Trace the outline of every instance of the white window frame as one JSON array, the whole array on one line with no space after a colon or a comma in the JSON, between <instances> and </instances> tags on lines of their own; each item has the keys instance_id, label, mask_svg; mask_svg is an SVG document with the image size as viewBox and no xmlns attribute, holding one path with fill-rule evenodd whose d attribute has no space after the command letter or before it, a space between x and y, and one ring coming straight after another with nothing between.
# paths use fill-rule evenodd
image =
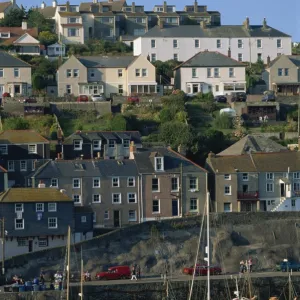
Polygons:
<instances>
[{"instance_id":1,"label":"white window frame","mask_svg":"<svg viewBox=\"0 0 300 300\"><path fill-rule=\"evenodd\" d=\"M74 140L73 142L73 146L74 150L82 150L82 142L83 144L82 140Z\"/></svg>"},{"instance_id":2,"label":"white window frame","mask_svg":"<svg viewBox=\"0 0 300 300\"><path fill-rule=\"evenodd\" d=\"M104 220L109 220L109 214L110 216L109 210L105 210L107 211L104 211Z\"/></svg>"},{"instance_id":3,"label":"white window frame","mask_svg":"<svg viewBox=\"0 0 300 300\"><path fill-rule=\"evenodd\" d=\"M101 181L100 177L94 177L93 180L93 188L100 188L101 186ZM98 184L95 184L96 183Z\"/></svg>"},{"instance_id":4,"label":"white window frame","mask_svg":"<svg viewBox=\"0 0 300 300\"><path fill-rule=\"evenodd\" d=\"M141 77L141 69L137 68L135 70L135 76L137 77Z\"/></svg>"},{"instance_id":5,"label":"white window frame","mask_svg":"<svg viewBox=\"0 0 300 300\"><path fill-rule=\"evenodd\" d=\"M267 182L266 185L266 192L271 192L269 193L274 192L274 183L272 182ZM268 191L268 187L273 187L269 190Z\"/></svg>"},{"instance_id":6,"label":"white window frame","mask_svg":"<svg viewBox=\"0 0 300 300\"><path fill-rule=\"evenodd\" d=\"M24 230L25 228L25 223L23 218L21 219L15 219L15 230ZM22 227L17 227L17 222L21 222L20 221L23 223L18 225L22 225Z\"/></svg>"},{"instance_id":7,"label":"white window frame","mask_svg":"<svg viewBox=\"0 0 300 300\"><path fill-rule=\"evenodd\" d=\"M123 142L123 147L127 149L128 148L130 147L130 140L128 139L124 139Z\"/></svg>"},{"instance_id":8,"label":"white window frame","mask_svg":"<svg viewBox=\"0 0 300 300\"><path fill-rule=\"evenodd\" d=\"M224 174L224 180L231 180L231 174Z\"/></svg>"},{"instance_id":9,"label":"white window frame","mask_svg":"<svg viewBox=\"0 0 300 300\"><path fill-rule=\"evenodd\" d=\"M222 43L221 39L217 39L216 42L216 48L218 49L222 48Z\"/></svg>"},{"instance_id":10,"label":"white window frame","mask_svg":"<svg viewBox=\"0 0 300 300\"><path fill-rule=\"evenodd\" d=\"M80 194L73 194L72 197L74 204L75 205L83 203L82 202L82 198ZM79 201L77 202L75 202L75 195L77 197L78 196Z\"/></svg>"},{"instance_id":11,"label":"white window frame","mask_svg":"<svg viewBox=\"0 0 300 300\"><path fill-rule=\"evenodd\" d=\"M128 192L130 193L127 193L127 201L129 204L133 204L137 203L137 194L132 192L133 193ZM132 202L129 201L133 199L133 198L131 199L130 200L130 195L134 195L134 201L135 202L130 201Z\"/></svg>"},{"instance_id":12,"label":"white window frame","mask_svg":"<svg viewBox=\"0 0 300 300\"><path fill-rule=\"evenodd\" d=\"M19 78L20 76L20 69L18 68L14 68L14 78Z\"/></svg>"},{"instance_id":13,"label":"white window frame","mask_svg":"<svg viewBox=\"0 0 300 300\"><path fill-rule=\"evenodd\" d=\"M127 187L135 187L135 177L128 177L127 180ZM130 185L130 181L132 181L132 185Z\"/></svg>"},{"instance_id":14,"label":"white window frame","mask_svg":"<svg viewBox=\"0 0 300 300\"><path fill-rule=\"evenodd\" d=\"M243 53L238 53L238 61L242 62L243 60Z\"/></svg>"},{"instance_id":15,"label":"white window frame","mask_svg":"<svg viewBox=\"0 0 300 300\"><path fill-rule=\"evenodd\" d=\"M67 78L71 78L72 76L72 69L67 69L66 72L66 76Z\"/></svg>"},{"instance_id":16,"label":"white window frame","mask_svg":"<svg viewBox=\"0 0 300 300\"><path fill-rule=\"evenodd\" d=\"M242 181L249 181L249 173L242 173ZM244 176L245 175L247 176Z\"/></svg>"},{"instance_id":17,"label":"white window frame","mask_svg":"<svg viewBox=\"0 0 300 300\"><path fill-rule=\"evenodd\" d=\"M214 78L220 78L220 69L218 68L214 68Z\"/></svg>"},{"instance_id":18,"label":"white window frame","mask_svg":"<svg viewBox=\"0 0 300 300\"><path fill-rule=\"evenodd\" d=\"M151 62L156 62L157 61L157 57L156 53L151 53Z\"/></svg>"},{"instance_id":19,"label":"white window frame","mask_svg":"<svg viewBox=\"0 0 300 300\"><path fill-rule=\"evenodd\" d=\"M20 171L27 171L27 161L25 160L21 160L20 163ZM22 166L23 162L25 167L22 168Z\"/></svg>"},{"instance_id":20,"label":"white window frame","mask_svg":"<svg viewBox=\"0 0 300 300\"><path fill-rule=\"evenodd\" d=\"M123 69L118 69L117 73L118 71L118 78L122 78L123 76Z\"/></svg>"},{"instance_id":21,"label":"white window frame","mask_svg":"<svg viewBox=\"0 0 300 300\"><path fill-rule=\"evenodd\" d=\"M57 210L57 203L55 202L51 203L53 202L49 203L48 204L48 212L56 212Z\"/></svg>"},{"instance_id":22,"label":"white window frame","mask_svg":"<svg viewBox=\"0 0 300 300\"><path fill-rule=\"evenodd\" d=\"M121 193L112 193L112 204L122 204L122 197ZM119 197L119 202L114 202L114 197L115 195L119 195L119 196L118 199Z\"/></svg>"},{"instance_id":23,"label":"white window frame","mask_svg":"<svg viewBox=\"0 0 300 300\"><path fill-rule=\"evenodd\" d=\"M243 49L244 47L244 43L242 39L238 39L237 43L238 41L238 47L239 49Z\"/></svg>"},{"instance_id":24,"label":"white window frame","mask_svg":"<svg viewBox=\"0 0 300 300\"><path fill-rule=\"evenodd\" d=\"M262 49L262 39L258 39L257 38L256 43L258 49ZM259 46L259 44L260 44L260 45Z\"/></svg>"},{"instance_id":25,"label":"white window frame","mask_svg":"<svg viewBox=\"0 0 300 300\"><path fill-rule=\"evenodd\" d=\"M230 67L229 70L229 78L234 78L235 76L235 69L232 67Z\"/></svg>"},{"instance_id":26,"label":"white window frame","mask_svg":"<svg viewBox=\"0 0 300 300\"><path fill-rule=\"evenodd\" d=\"M74 78L78 78L80 73L79 74L79 69L73 69L73 76Z\"/></svg>"},{"instance_id":27,"label":"white window frame","mask_svg":"<svg viewBox=\"0 0 300 300\"><path fill-rule=\"evenodd\" d=\"M198 188L198 178L196 177L190 177L189 180L189 188L190 192L192 190L197 190ZM192 180L195 180L195 187L192 188L191 185Z\"/></svg>"},{"instance_id":28,"label":"white window frame","mask_svg":"<svg viewBox=\"0 0 300 300\"><path fill-rule=\"evenodd\" d=\"M266 180L272 180L273 182L274 178L274 173L273 172L269 173L271 172L267 173L266 174Z\"/></svg>"},{"instance_id":29,"label":"white window frame","mask_svg":"<svg viewBox=\"0 0 300 300\"><path fill-rule=\"evenodd\" d=\"M283 48L282 45L282 39L277 39L276 42L277 49L282 49ZM280 44L278 47L278 42L280 42Z\"/></svg>"},{"instance_id":30,"label":"white window frame","mask_svg":"<svg viewBox=\"0 0 300 300\"><path fill-rule=\"evenodd\" d=\"M35 144L29 144L28 147L28 153L31 154L36 154L37 152L37 145ZM32 149L29 148L33 147L33 152Z\"/></svg>"},{"instance_id":31,"label":"white window frame","mask_svg":"<svg viewBox=\"0 0 300 300\"><path fill-rule=\"evenodd\" d=\"M58 178L51 178L51 187L53 187L57 188L58 186Z\"/></svg>"},{"instance_id":32,"label":"white window frame","mask_svg":"<svg viewBox=\"0 0 300 300\"><path fill-rule=\"evenodd\" d=\"M23 214L24 210L24 204L22 203L16 203L15 206L15 213L22 212ZM20 205L21 209L18 208Z\"/></svg>"},{"instance_id":33,"label":"white window frame","mask_svg":"<svg viewBox=\"0 0 300 300\"><path fill-rule=\"evenodd\" d=\"M232 204L229 202L224 202L223 208L225 213L228 212L232 212ZM230 209L225 211L225 204L228 205L229 204Z\"/></svg>"},{"instance_id":34,"label":"white window frame","mask_svg":"<svg viewBox=\"0 0 300 300\"><path fill-rule=\"evenodd\" d=\"M191 199L190 197L190 202L189 209L191 212L196 211L198 211L198 198L192 197ZM194 207L192 210L192 201L196 200L194 201L196 201L196 210Z\"/></svg>"},{"instance_id":35,"label":"white window frame","mask_svg":"<svg viewBox=\"0 0 300 300\"><path fill-rule=\"evenodd\" d=\"M137 211L135 210L129 210L128 213L128 221L134 222L137 221ZM134 212L134 218L131 217L131 213Z\"/></svg>"},{"instance_id":36,"label":"white window frame","mask_svg":"<svg viewBox=\"0 0 300 300\"><path fill-rule=\"evenodd\" d=\"M93 150L101 150L101 140L93 140Z\"/></svg>"},{"instance_id":37,"label":"white window frame","mask_svg":"<svg viewBox=\"0 0 300 300\"><path fill-rule=\"evenodd\" d=\"M171 192L178 192L179 190L179 178L177 177L172 177L171 180ZM177 180L176 181L177 188L175 189L173 189L173 180Z\"/></svg>"},{"instance_id":38,"label":"white window frame","mask_svg":"<svg viewBox=\"0 0 300 300\"><path fill-rule=\"evenodd\" d=\"M152 199L152 214L160 214L160 199ZM158 211L156 212L153 211L153 207L154 205L153 201L158 201Z\"/></svg>"},{"instance_id":39,"label":"white window frame","mask_svg":"<svg viewBox=\"0 0 300 300\"><path fill-rule=\"evenodd\" d=\"M112 187L120 187L120 178L118 177L112 177ZM117 179L117 185L113 185L115 184L114 180Z\"/></svg>"},{"instance_id":40,"label":"white window frame","mask_svg":"<svg viewBox=\"0 0 300 300\"><path fill-rule=\"evenodd\" d=\"M164 171L164 158L162 157L155 157L155 171Z\"/></svg>"},{"instance_id":41,"label":"white window frame","mask_svg":"<svg viewBox=\"0 0 300 300\"><path fill-rule=\"evenodd\" d=\"M156 48L156 40L155 39L151 39L150 44L151 42L151 48Z\"/></svg>"},{"instance_id":42,"label":"white window frame","mask_svg":"<svg viewBox=\"0 0 300 300\"><path fill-rule=\"evenodd\" d=\"M75 189L80 189L81 185L80 178L72 178L72 188ZM78 180L78 186L75 186L75 182L77 182Z\"/></svg>"},{"instance_id":43,"label":"white window frame","mask_svg":"<svg viewBox=\"0 0 300 300\"><path fill-rule=\"evenodd\" d=\"M294 172L293 175L293 179L299 180L298 179L300 180L300 172Z\"/></svg>"},{"instance_id":44,"label":"white window frame","mask_svg":"<svg viewBox=\"0 0 300 300\"><path fill-rule=\"evenodd\" d=\"M148 69L146 68L142 68L141 71L142 69L141 73L142 77L147 77L148 75Z\"/></svg>"},{"instance_id":45,"label":"white window frame","mask_svg":"<svg viewBox=\"0 0 300 300\"><path fill-rule=\"evenodd\" d=\"M151 186L152 192L160 192L160 182L159 178L153 177L151 182ZM156 179L157 180L157 184L158 188L157 190L153 190L153 179Z\"/></svg>"},{"instance_id":46,"label":"white window frame","mask_svg":"<svg viewBox=\"0 0 300 300\"><path fill-rule=\"evenodd\" d=\"M15 171L15 161L13 160L9 160L8 163L8 171Z\"/></svg>"},{"instance_id":47,"label":"white window frame","mask_svg":"<svg viewBox=\"0 0 300 300\"><path fill-rule=\"evenodd\" d=\"M194 41L195 48L198 48L196 49L200 48L200 40L199 39L195 39L195 43ZM198 43L198 47L197 45Z\"/></svg>"},{"instance_id":48,"label":"white window frame","mask_svg":"<svg viewBox=\"0 0 300 300\"><path fill-rule=\"evenodd\" d=\"M102 202L101 198L101 194L93 194L92 197L92 203L97 204L101 204ZM95 198L98 197L98 201L95 201Z\"/></svg>"},{"instance_id":49,"label":"white window frame","mask_svg":"<svg viewBox=\"0 0 300 300\"><path fill-rule=\"evenodd\" d=\"M66 87L66 94L72 94L72 86L69 84L67 84Z\"/></svg>"},{"instance_id":50,"label":"white window frame","mask_svg":"<svg viewBox=\"0 0 300 300\"><path fill-rule=\"evenodd\" d=\"M197 68L192 68L192 78L197 78Z\"/></svg>"},{"instance_id":51,"label":"white window frame","mask_svg":"<svg viewBox=\"0 0 300 300\"><path fill-rule=\"evenodd\" d=\"M173 47L174 49L178 49L179 48L179 44L177 39L173 39Z\"/></svg>"},{"instance_id":52,"label":"white window frame","mask_svg":"<svg viewBox=\"0 0 300 300\"><path fill-rule=\"evenodd\" d=\"M111 139L109 139L109 143L108 144L109 148L115 148L115 140ZM112 144L111 142L112 140Z\"/></svg>"},{"instance_id":53,"label":"white window frame","mask_svg":"<svg viewBox=\"0 0 300 300\"><path fill-rule=\"evenodd\" d=\"M122 95L123 95L124 91L124 89L123 84L119 84L121 85L118 85L118 93Z\"/></svg>"},{"instance_id":54,"label":"white window frame","mask_svg":"<svg viewBox=\"0 0 300 300\"><path fill-rule=\"evenodd\" d=\"M42 248L43 247L48 247L48 238L38 238L38 246Z\"/></svg>"},{"instance_id":55,"label":"white window frame","mask_svg":"<svg viewBox=\"0 0 300 300\"><path fill-rule=\"evenodd\" d=\"M36 203L36 212L44 212L44 203Z\"/></svg>"},{"instance_id":56,"label":"white window frame","mask_svg":"<svg viewBox=\"0 0 300 300\"><path fill-rule=\"evenodd\" d=\"M232 185L225 185L224 188L224 195L232 195L231 186ZM226 192L226 188L230 189L228 190L230 191Z\"/></svg>"},{"instance_id":57,"label":"white window frame","mask_svg":"<svg viewBox=\"0 0 300 300\"><path fill-rule=\"evenodd\" d=\"M81 216L81 223L86 223L87 221L87 217L85 216Z\"/></svg>"},{"instance_id":58,"label":"white window frame","mask_svg":"<svg viewBox=\"0 0 300 300\"><path fill-rule=\"evenodd\" d=\"M207 68L207 78L212 78L212 73L211 70L212 72L211 68Z\"/></svg>"},{"instance_id":59,"label":"white window frame","mask_svg":"<svg viewBox=\"0 0 300 300\"><path fill-rule=\"evenodd\" d=\"M49 217L48 220L48 229L57 229L58 227L58 222L57 217ZM55 220L55 224L55 226L50 226L51 221L53 221ZM54 223L54 222L51 222L53 223Z\"/></svg>"}]
</instances>

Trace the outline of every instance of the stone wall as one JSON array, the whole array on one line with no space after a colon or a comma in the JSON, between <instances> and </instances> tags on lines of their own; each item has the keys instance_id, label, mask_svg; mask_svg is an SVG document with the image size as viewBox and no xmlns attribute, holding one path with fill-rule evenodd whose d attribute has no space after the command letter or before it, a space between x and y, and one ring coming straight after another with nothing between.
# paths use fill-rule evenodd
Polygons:
<instances>
[{"instance_id":1,"label":"stone wall","mask_svg":"<svg viewBox=\"0 0 300 300\"><path fill-rule=\"evenodd\" d=\"M144 103L148 104L151 103L156 104L160 104L161 102L161 96L159 95L153 95L149 96L138 96L139 98L140 103ZM114 105L121 104L126 104L127 100L127 97L118 95L114 95L112 101Z\"/></svg>"}]
</instances>

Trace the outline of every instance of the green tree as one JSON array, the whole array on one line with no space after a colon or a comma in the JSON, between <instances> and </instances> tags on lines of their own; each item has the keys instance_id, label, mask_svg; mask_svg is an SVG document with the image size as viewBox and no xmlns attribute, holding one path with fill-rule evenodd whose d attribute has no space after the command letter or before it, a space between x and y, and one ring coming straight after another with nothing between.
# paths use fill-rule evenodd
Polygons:
<instances>
[{"instance_id":1,"label":"green tree","mask_svg":"<svg viewBox=\"0 0 300 300\"><path fill-rule=\"evenodd\" d=\"M43 76L39 75L37 75L33 77L33 86L34 90L40 91L44 89L46 86L46 82Z\"/></svg>"},{"instance_id":2,"label":"green tree","mask_svg":"<svg viewBox=\"0 0 300 300\"><path fill-rule=\"evenodd\" d=\"M111 121L111 130L114 131L126 131L127 124L126 119L120 114L118 114L114 116Z\"/></svg>"},{"instance_id":3,"label":"green tree","mask_svg":"<svg viewBox=\"0 0 300 300\"><path fill-rule=\"evenodd\" d=\"M161 123L163 123L167 122L172 121L173 117L172 113L171 113L170 109L166 108L164 108L160 111L159 115L159 119Z\"/></svg>"},{"instance_id":4,"label":"green tree","mask_svg":"<svg viewBox=\"0 0 300 300\"><path fill-rule=\"evenodd\" d=\"M9 130L7 129L14 130L25 130L30 128L30 125L28 121L22 118L18 117L12 117L14 118L9 118L5 119L4 124L4 126L5 130Z\"/></svg>"},{"instance_id":5,"label":"green tree","mask_svg":"<svg viewBox=\"0 0 300 300\"><path fill-rule=\"evenodd\" d=\"M53 27L53 23L52 21L45 18L43 14L41 14L38 10L34 9L29 9L27 13L28 25L30 28L34 28L37 27L39 31L52 31Z\"/></svg>"},{"instance_id":6,"label":"green tree","mask_svg":"<svg viewBox=\"0 0 300 300\"><path fill-rule=\"evenodd\" d=\"M156 68L156 72L157 80L160 80L161 76L163 81L165 76L169 77L169 78L173 77L174 68L178 66L181 62L179 62L175 60L169 60L165 62L159 61L154 62L153 64Z\"/></svg>"},{"instance_id":7,"label":"green tree","mask_svg":"<svg viewBox=\"0 0 300 300\"><path fill-rule=\"evenodd\" d=\"M11 9L0 22L0 26L3 27L20 27L22 24L22 22L25 17L25 10L23 9Z\"/></svg>"},{"instance_id":8,"label":"green tree","mask_svg":"<svg viewBox=\"0 0 300 300\"><path fill-rule=\"evenodd\" d=\"M57 34L53 33L49 31L41 31L38 38L40 42L40 43L46 46L53 44L57 42L58 38Z\"/></svg>"},{"instance_id":9,"label":"green tree","mask_svg":"<svg viewBox=\"0 0 300 300\"><path fill-rule=\"evenodd\" d=\"M217 115L214 121L214 127L218 129L229 129L233 128L233 126L232 117L231 117L226 114L217 114Z\"/></svg>"},{"instance_id":10,"label":"green tree","mask_svg":"<svg viewBox=\"0 0 300 300\"><path fill-rule=\"evenodd\" d=\"M260 81L262 73L263 73L264 69L264 64L262 60L259 60L255 63L249 64L246 68L246 81L247 89L250 89L248 88L253 87Z\"/></svg>"}]
</instances>

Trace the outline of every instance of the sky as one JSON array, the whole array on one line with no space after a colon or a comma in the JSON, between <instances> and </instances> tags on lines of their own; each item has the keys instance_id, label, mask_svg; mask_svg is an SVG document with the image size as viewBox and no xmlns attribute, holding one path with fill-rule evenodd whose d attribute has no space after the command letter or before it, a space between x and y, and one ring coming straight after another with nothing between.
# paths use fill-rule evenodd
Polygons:
<instances>
[{"instance_id":1,"label":"sky","mask_svg":"<svg viewBox=\"0 0 300 300\"><path fill-rule=\"evenodd\" d=\"M221 21L223 25L233 25L242 24L247 16L250 18L250 24L257 25L262 24L263 18L266 18L268 25L292 36L292 40L296 42L300 42L300 19L299 15L300 7L300 0L221 0L198 0L198 5L207 5L208 10L218 10L221 14ZM164 0L156 0L152 1L146 0L135 0L136 5L144 5L146 10L152 10L155 4L162 4ZM177 10L182 10L185 4L190 5L192 4L194 0L167 0L168 4L176 5ZM22 4L26 7L36 6L36 5L40 6L42 0L16 0L18 4ZM77 4L81 2L92 2L92 0L69 0L71 4ZM47 5L51 5L52 0L44 0ZM66 1L58 0L58 4L67 2ZM127 0L127 4L131 4L132 0Z\"/></svg>"}]
</instances>

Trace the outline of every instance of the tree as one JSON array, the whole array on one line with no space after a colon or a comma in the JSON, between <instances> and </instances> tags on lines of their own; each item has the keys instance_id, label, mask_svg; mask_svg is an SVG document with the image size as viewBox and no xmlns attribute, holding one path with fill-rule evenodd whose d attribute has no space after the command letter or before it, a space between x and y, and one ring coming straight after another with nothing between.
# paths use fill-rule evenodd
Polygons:
<instances>
[{"instance_id":1,"label":"tree","mask_svg":"<svg viewBox=\"0 0 300 300\"><path fill-rule=\"evenodd\" d=\"M14 130L24 130L29 129L30 125L28 121L22 118L18 117L13 117L15 118L9 118L5 119L4 124L4 126L5 130L9 130L7 129Z\"/></svg>"},{"instance_id":2,"label":"tree","mask_svg":"<svg viewBox=\"0 0 300 300\"><path fill-rule=\"evenodd\" d=\"M233 126L232 117L228 116L229 115L224 113L222 114L218 114L215 119L214 122L214 127L218 129L229 129L233 128Z\"/></svg>"},{"instance_id":3,"label":"tree","mask_svg":"<svg viewBox=\"0 0 300 300\"><path fill-rule=\"evenodd\" d=\"M3 27L21 27L23 19L25 18L25 10L23 9L11 9L0 22L0 26Z\"/></svg>"},{"instance_id":4,"label":"tree","mask_svg":"<svg viewBox=\"0 0 300 300\"><path fill-rule=\"evenodd\" d=\"M246 68L246 81L247 89L251 87L253 87L260 81L262 73L263 73L264 69L264 64L262 60L259 60L255 63L249 64Z\"/></svg>"},{"instance_id":5,"label":"tree","mask_svg":"<svg viewBox=\"0 0 300 300\"><path fill-rule=\"evenodd\" d=\"M157 79L159 79L161 75L162 77L166 76L170 78L173 77L173 69L178 66L181 62L179 62L175 60L169 60L165 62L159 61L154 62L153 64L156 68L156 71Z\"/></svg>"},{"instance_id":6,"label":"tree","mask_svg":"<svg viewBox=\"0 0 300 300\"><path fill-rule=\"evenodd\" d=\"M40 42L40 43L46 46L48 46L57 42L58 38L57 34L53 33L49 31L41 31L38 38Z\"/></svg>"},{"instance_id":7,"label":"tree","mask_svg":"<svg viewBox=\"0 0 300 300\"><path fill-rule=\"evenodd\" d=\"M52 31L53 25L52 21L45 18L43 14L41 14L38 10L34 9L29 9L29 10L27 13L28 25L30 28L34 28L37 27L39 31Z\"/></svg>"},{"instance_id":8,"label":"tree","mask_svg":"<svg viewBox=\"0 0 300 300\"><path fill-rule=\"evenodd\" d=\"M118 114L114 116L111 121L111 130L114 131L126 131L127 124L126 119L120 114Z\"/></svg>"},{"instance_id":9,"label":"tree","mask_svg":"<svg viewBox=\"0 0 300 300\"><path fill-rule=\"evenodd\" d=\"M43 76L39 75L37 75L33 77L33 88L38 91L43 90L46 86L46 82Z\"/></svg>"},{"instance_id":10,"label":"tree","mask_svg":"<svg viewBox=\"0 0 300 300\"><path fill-rule=\"evenodd\" d=\"M172 120L174 116L172 116L170 109L166 108L164 108L160 111L159 115L159 119L161 123L166 123L164 122L172 121Z\"/></svg>"}]
</instances>

